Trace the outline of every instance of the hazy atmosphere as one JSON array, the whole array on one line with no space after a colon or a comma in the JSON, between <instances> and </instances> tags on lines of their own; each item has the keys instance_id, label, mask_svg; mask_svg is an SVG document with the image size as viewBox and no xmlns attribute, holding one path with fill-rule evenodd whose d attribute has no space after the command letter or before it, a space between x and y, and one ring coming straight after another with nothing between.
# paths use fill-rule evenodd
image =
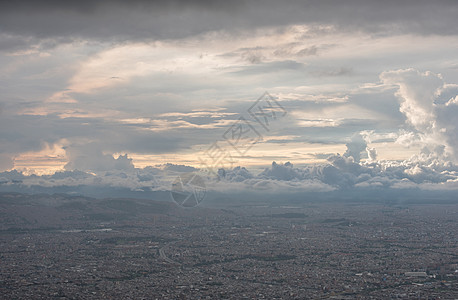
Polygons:
<instances>
[{"instance_id":1,"label":"hazy atmosphere","mask_svg":"<svg viewBox=\"0 0 458 300\"><path fill-rule=\"evenodd\" d=\"M0 1L0 299L458 299L458 2L450 0L346 1L311 0L303 1L239 0L231 1L137 0L129 1Z\"/></svg>"}]
</instances>

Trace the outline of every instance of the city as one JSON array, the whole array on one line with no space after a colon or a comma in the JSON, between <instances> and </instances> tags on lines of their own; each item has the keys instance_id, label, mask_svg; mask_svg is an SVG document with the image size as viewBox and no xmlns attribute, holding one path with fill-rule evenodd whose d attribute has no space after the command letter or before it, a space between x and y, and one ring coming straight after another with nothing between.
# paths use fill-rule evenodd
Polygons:
<instances>
[{"instance_id":1,"label":"city","mask_svg":"<svg viewBox=\"0 0 458 300\"><path fill-rule=\"evenodd\" d=\"M116 299L121 293L124 299L378 299L453 299L458 297L458 266L457 217L458 205L392 205L361 203L326 203L308 202L298 206L291 206L260 203L224 207L181 209L173 203L126 199L109 199L99 200L81 197L48 196L59 201L48 201L18 194L2 194L1 209L3 223L1 233L1 292L4 298L14 299L25 298L93 298Z\"/></svg>"}]
</instances>

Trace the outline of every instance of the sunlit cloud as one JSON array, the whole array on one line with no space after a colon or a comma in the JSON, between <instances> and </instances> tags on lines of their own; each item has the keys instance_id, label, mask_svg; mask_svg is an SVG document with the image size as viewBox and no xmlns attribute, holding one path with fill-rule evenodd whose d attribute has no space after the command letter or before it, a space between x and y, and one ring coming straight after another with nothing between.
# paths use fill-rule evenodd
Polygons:
<instances>
[{"instance_id":1,"label":"sunlit cloud","mask_svg":"<svg viewBox=\"0 0 458 300\"><path fill-rule=\"evenodd\" d=\"M127 12L138 17L134 32L112 20L107 20L113 27L102 28L96 19L87 18L95 32L88 32L83 28L56 28L54 33L40 35L34 30L54 17L44 12L29 17L33 27L18 23L5 14L1 21L16 24L13 30L0 34L1 92L0 167L4 170L18 169L28 173L48 174L58 170L83 168L85 172L105 172L111 168L130 171L169 163L200 167L199 157L216 142L224 142L224 133L241 117L249 120L261 137L245 155L235 155L237 165L259 169L271 167L272 161L293 163L297 166L323 164L355 167L350 160L364 168L366 164L380 164L386 167L404 161L402 173L414 180L424 174L426 162L434 159L452 164L456 161L456 125L454 121L458 99L457 34L432 25L436 19L424 16L422 25L410 16L400 20L384 15L372 20L358 14L354 18L369 26L356 26L348 17L332 18L320 10L306 18L291 10L288 20L269 14L268 22L248 9L239 12L241 16L251 16L252 23L235 26L224 7L218 20L210 18L204 27L188 20L188 26L178 26L159 15L154 18L134 9ZM267 130L251 117L248 110L266 90L288 111L284 118L277 118ZM182 12L187 16L206 18L200 7ZM411 159L417 155L432 156L415 165ZM359 185L380 185L380 181L373 179ZM454 23L454 16L446 21Z\"/></svg>"}]
</instances>

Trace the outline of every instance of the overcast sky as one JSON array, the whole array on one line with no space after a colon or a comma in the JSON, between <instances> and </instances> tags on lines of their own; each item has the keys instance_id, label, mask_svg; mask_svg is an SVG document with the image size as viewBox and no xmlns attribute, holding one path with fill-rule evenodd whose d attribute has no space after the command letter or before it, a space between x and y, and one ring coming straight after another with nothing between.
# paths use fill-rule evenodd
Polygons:
<instances>
[{"instance_id":1,"label":"overcast sky","mask_svg":"<svg viewBox=\"0 0 458 300\"><path fill-rule=\"evenodd\" d=\"M0 169L0 184L9 182L13 169L28 175L51 175L56 172L77 170L96 175L117 170L129 173L152 171L151 166L163 170L167 163L204 169L208 167L209 154L218 149L231 156L232 162L223 166L229 170L239 165L251 170L249 175L237 169L223 175L233 184L253 186L253 180L268 180L277 190L293 179L301 189L337 189L343 185L386 186L420 184L430 189L457 189L458 126L458 4L454 1L137 1L1 1L0 6ZM354 177L344 183L310 168L331 167ZM234 128L248 130L243 146L234 145ZM261 109L270 106L276 108L276 114L260 115ZM138 182L126 184L130 189L138 188Z\"/></svg>"}]
</instances>

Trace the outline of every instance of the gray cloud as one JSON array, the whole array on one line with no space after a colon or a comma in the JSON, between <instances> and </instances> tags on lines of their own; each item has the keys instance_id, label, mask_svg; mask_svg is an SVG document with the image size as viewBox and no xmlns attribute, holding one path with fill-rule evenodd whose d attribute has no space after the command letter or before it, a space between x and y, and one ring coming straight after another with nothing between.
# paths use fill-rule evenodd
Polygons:
<instances>
[{"instance_id":1,"label":"gray cloud","mask_svg":"<svg viewBox=\"0 0 458 300\"><path fill-rule=\"evenodd\" d=\"M458 131L458 125L456 117L458 110L458 104L454 97L444 104L436 99L440 99L441 92L450 92L445 83L441 75L430 72L420 72L414 69L406 69L387 72L382 73L380 77L384 83L398 87L397 95L400 101L400 106L399 110L406 116L407 123L418 133L418 138L429 150L435 151L438 156L446 155L453 161L458 161L457 143Z\"/></svg>"},{"instance_id":2,"label":"gray cloud","mask_svg":"<svg viewBox=\"0 0 458 300\"><path fill-rule=\"evenodd\" d=\"M87 144L79 147L73 147L69 148L66 152L69 162L65 165L65 169L68 170L94 171L95 172L103 171L120 170L129 170L134 168L132 163L132 159L128 159L127 155L120 155L117 159L108 154L104 154L98 149Z\"/></svg>"},{"instance_id":3,"label":"gray cloud","mask_svg":"<svg viewBox=\"0 0 458 300\"><path fill-rule=\"evenodd\" d=\"M0 170L7 170L13 168L14 164L14 159L13 161L14 154L0 153Z\"/></svg>"},{"instance_id":4,"label":"gray cloud","mask_svg":"<svg viewBox=\"0 0 458 300\"><path fill-rule=\"evenodd\" d=\"M369 160L370 161L376 161L377 159L377 152L375 148L371 148L367 147L366 149Z\"/></svg>"},{"instance_id":5,"label":"gray cloud","mask_svg":"<svg viewBox=\"0 0 458 300\"><path fill-rule=\"evenodd\" d=\"M245 179L250 179L254 177L245 167L242 167L238 166L231 170L219 169L217 174L219 180L226 180L232 182L241 182L247 180Z\"/></svg>"},{"instance_id":6,"label":"gray cloud","mask_svg":"<svg viewBox=\"0 0 458 300\"><path fill-rule=\"evenodd\" d=\"M161 166L162 167L164 171L173 172L183 172L183 173L199 171L195 168L190 166L176 164L168 163L167 163Z\"/></svg>"},{"instance_id":7,"label":"gray cloud","mask_svg":"<svg viewBox=\"0 0 458 300\"><path fill-rule=\"evenodd\" d=\"M367 144L363 137L359 133L352 136L351 141L346 144L347 148L346 152L344 154L345 157L352 157L355 162L359 164L361 157L361 152L365 151L367 147Z\"/></svg>"},{"instance_id":8,"label":"gray cloud","mask_svg":"<svg viewBox=\"0 0 458 300\"><path fill-rule=\"evenodd\" d=\"M352 68L344 67L339 67L341 68L326 70L311 70L310 73L314 76L322 77L329 76L327 77L342 76L347 76L352 74L353 73L353 69Z\"/></svg>"},{"instance_id":9,"label":"gray cloud","mask_svg":"<svg viewBox=\"0 0 458 300\"><path fill-rule=\"evenodd\" d=\"M265 26L280 26L299 23L334 25L341 30L369 31L381 34L388 32L416 32L422 34L456 34L457 22L456 18L458 6L455 1L351 1L289 1L285 3L276 1L155 1L138 0L126 2L121 1L80 1L76 2L60 1L21 1L9 2L3 1L0 5L0 27L2 31L13 35L32 36L43 38L72 36L76 38L117 39L156 39L179 38L215 30L233 30L253 28ZM309 54L315 51L305 51Z\"/></svg>"},{"instance_id":10,"label":"gray cloud","mask_svg":"<svg viewBox=\"0 0 458 300\"><path fill-rule=\"evenodd\" d=\"M300 167L295 167L290 161L285 164L273 162L271 166L256 174L241 166L226 170L220 168L216 177L203 175L206 179L206 185L210 192L220 195L229 195L247 196L252 194L273 196L281 194L287 197L312 195L319 198L332 196L333 191L342 191L334 195L340 197L344 194L348 197L364 198L376 195L407 195L419 197L417 190L436 192L435 197L439 199L452 199L449 190L455 190L458 179L458 167L447 159L443 144L431 150L426 146L421 153L403 161L378 161L375 148L367 148L367 144L362 134L357 133L353 135L347 145L347 149L344 155L332 154L327 158L327 163ZM166 191L170 189L172 180L178 174L184 172L200 172L195 167L167 163L158 167L134 168L131 159L126 155L115 158L108 154L103 154L98 144L85 144L67 149L69 161L66 167L69 171L40 176L34 175L26 176L16 170L0 173L0 191L63 191L73 193L88 193L95 196L94 188L98 188L111 196L114 188L122 190L123 196L150 197L154 191ZM360 162L361 155L365 150L370 159L365 162ZM455 99L451 99L446 106L454 105ZM430 197L431 193L423 193L421 197Z\"/></svg>"},{"instance_id":11,"label":"gray cloud","mask_svg":"<svg viewBox=\"0 0 458 300\"><path fill-rule=\"evenodd\" d=\"M100 153L102 152L115 153L124 152L147 153L161 153L184 149L193 145L193 136L181 136L178 132L174 134L149 131L126 125L116 121L106 121L102 119L86 118L60 118L54 115L42 116L16 115L4 114L0 119L0 147L1 159L0 170L12 168L10 161L18 154L31 151L36 152L41 150L48 145L59 144L65 139L63 146L67 146L66 150L71 163L67 165L67 169L92 170L91 163L101 163L100 168L108 169L118 165L122 161L115 162ZM83 159L88 159L87 165ZM82 151L88 151L87 155Z\"/></svg>"},{"instance_id":12,"label":"gray cloud","mask_svg":"<svg viewBox=\"0 0 458 300\"><path fill-rule=\"evenodd\" d=\"M316 197L328 197L329 192L338 191L335 197L352 196L368 200L387 197L417 194L421 197L430 198L432 194L424 193L419 195L416 191L435 191L434 199L455 199L448 191L456 189L458 167L444 161L433 153L423 153L403 162L381 161L374 161L363 163L355 163L353 159L338 155L331 155L328 159L328 163L311 166L297 167L288 162L284 164L273 162L271 166L258 174L254 174L243 166L228 170L219 169L217 178L201 174L206 180L206 186L210 193L217 192L221 195L243 197L253 194L262 195L267 199L275 195L296 195L298 201L309 195ZM199 171L189 166L168 164L161 168L148 167L141 169L131 167L127 155L116 159L103 157L104 164L95 164L99 167L96 175L80 171L67 171L41 176L34 175L26 176L16 170L0 173L0 191L9 191L50 192L63 191L69 193L101 196L93 190L103 191L102 196L110 195L117 190L122 189L125 196L145 198L152 197L151 191L169 191L174 178L181 172ZM113 168L109 171L103 171L108 164ZM121 162L125 167L117 168L115 164Z\"/></svg>"},{"instance_id":13,"label":"gray cloud","mask_svg":"<svg viewBox=\"0 0 458 300\"><path fill-rule=\"evenodd\" d=\"M234 74L241 75L257 75L269 73L275 73L289 71L300 72L305 70L305 65L301 63L294 61L289 60L287 61L278 61L266 63L259 63L262 61L258 60L256 65L252 65L244 67L240 70L233 72Z\"/></svg>"}]
</instances>

